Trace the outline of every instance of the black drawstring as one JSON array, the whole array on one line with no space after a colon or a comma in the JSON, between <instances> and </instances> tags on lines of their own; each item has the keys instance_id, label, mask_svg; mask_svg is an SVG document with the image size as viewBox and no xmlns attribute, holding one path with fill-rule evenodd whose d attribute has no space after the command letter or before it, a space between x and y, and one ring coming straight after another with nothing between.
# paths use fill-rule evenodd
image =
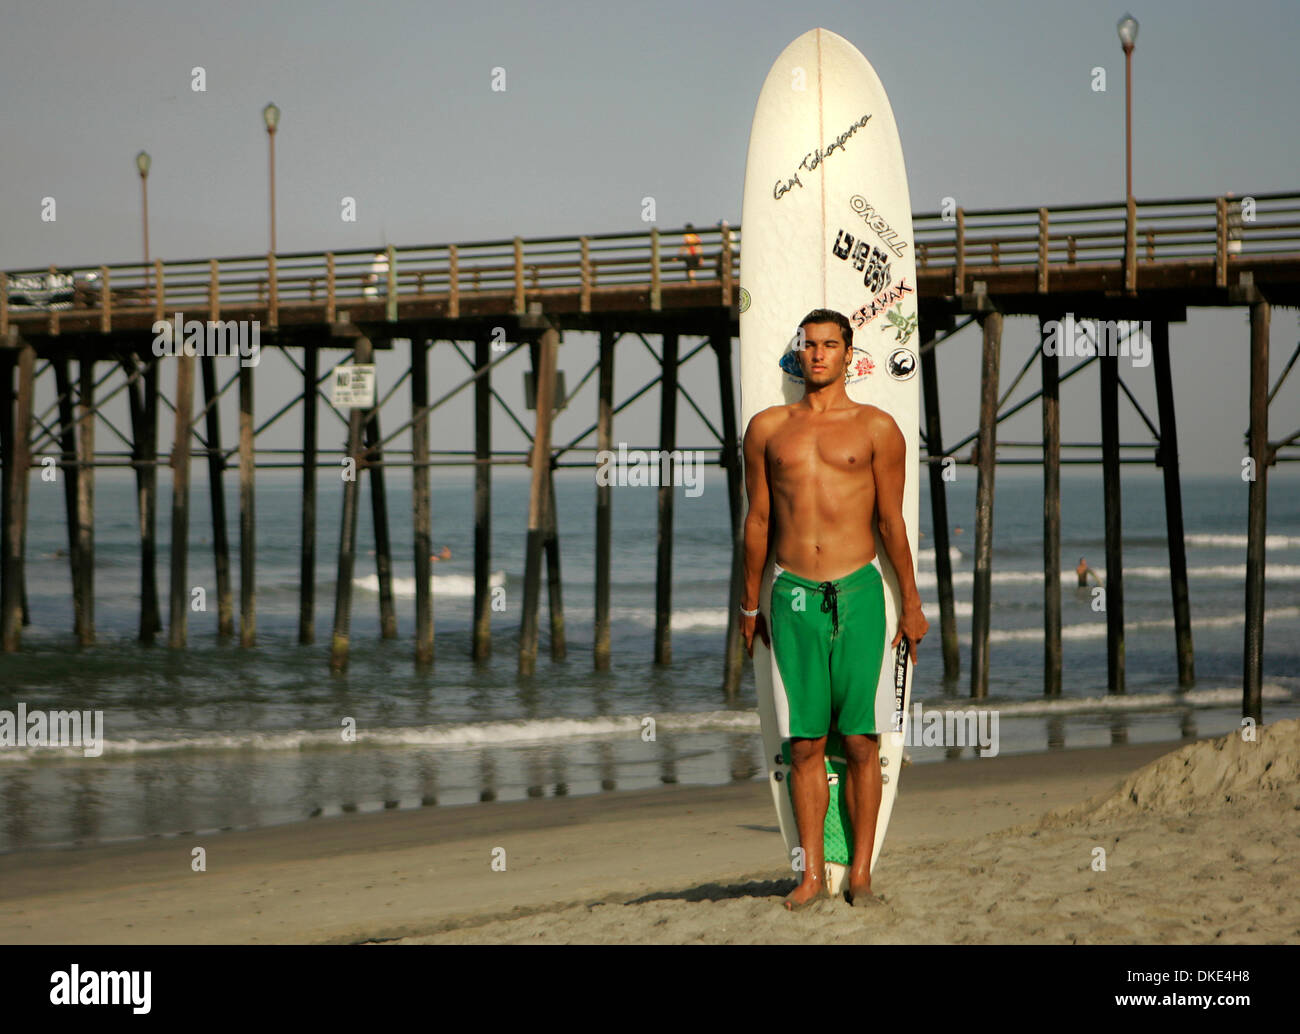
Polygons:
<instances>
[{"instance_id":1,"label":"black drawstring","mask_svg":"<svg viewBox=\"0 0 1300 1034\"><path fill-rule=\"evenodd\" d=\"M832 612L833 634L838 634L837 588L832 581L823 581L817 588L824 594L820 610L824 613L828 611Z\"/></svg>"}]
</instances>

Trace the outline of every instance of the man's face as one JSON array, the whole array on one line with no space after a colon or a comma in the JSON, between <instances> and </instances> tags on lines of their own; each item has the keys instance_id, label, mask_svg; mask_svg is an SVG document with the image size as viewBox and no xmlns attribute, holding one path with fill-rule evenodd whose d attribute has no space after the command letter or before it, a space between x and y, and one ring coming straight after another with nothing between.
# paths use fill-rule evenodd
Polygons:
<instances>
[{"instance_id":1,"label":"man's face","mask_svg":"<svg viewBox=\"0 0 1300 1034\"><path fill-rule=\"evenodd\" d=\"M814 388L819 388L838 381L842 382L853 351L845 346L840 328L833 322L806 324L803 328L806 346L801 350L800 359L806 386Z\"/></svg>"}]
</instances>

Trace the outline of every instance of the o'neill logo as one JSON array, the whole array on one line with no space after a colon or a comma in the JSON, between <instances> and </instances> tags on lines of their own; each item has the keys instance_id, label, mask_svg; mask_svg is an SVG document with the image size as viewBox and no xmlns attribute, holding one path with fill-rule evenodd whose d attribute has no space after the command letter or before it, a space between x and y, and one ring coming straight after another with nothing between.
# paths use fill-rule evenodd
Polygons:
<instances>
[{"instance_id":1,"label":"o'neill logo","mask_svg":"<svg viewBox=\"0 0 1300 1034\"><path fill-rule=\"evenodd\" d=\"M860 195L855 194L850 199L850 205L853 211L861 216L866 223L877 235L881 241L898 257L902 257L903 251L907 246L907 242L900 240L898 234L868 201Z\"/></svg>"}]
</instances>

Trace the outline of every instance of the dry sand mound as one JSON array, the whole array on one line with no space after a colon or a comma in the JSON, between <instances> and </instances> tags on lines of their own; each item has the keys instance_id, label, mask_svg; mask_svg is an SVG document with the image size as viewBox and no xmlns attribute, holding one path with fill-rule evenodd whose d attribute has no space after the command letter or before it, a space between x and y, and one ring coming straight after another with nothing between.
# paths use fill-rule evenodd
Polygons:
<instances>
[{"instance_id":1,"label":"dry sand mound","mask_svg":"<svg viewBox=\"0 0 1300 1034\"><path fill-rule=\"evenodd\" d=\"M1039 825L1049 828L1096 820L1106 820L1146 813L1173 818L1223 808L1242 809L1264 804L1272 806L1287 805L1300 810L1300 718L1257 727L1254 741L1246 741L1239 732L1189 745L1160 758L1131 774L1116 791L1101 794L1079 804L1045 814Z\"/></svg>"}]
</instances>

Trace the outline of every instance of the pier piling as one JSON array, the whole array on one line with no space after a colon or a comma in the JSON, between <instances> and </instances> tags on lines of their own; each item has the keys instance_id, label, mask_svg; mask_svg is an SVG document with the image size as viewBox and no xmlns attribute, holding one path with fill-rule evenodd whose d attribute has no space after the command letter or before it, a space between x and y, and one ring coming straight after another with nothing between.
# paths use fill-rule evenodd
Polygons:
<instances>
[{"instance_id":1,"label":"pier piling","mask_svg":"<svg viewBox=\"0 0 1300 1034\"><path fill-rule=\"evenodd\" d=\"M678 379L678 336L674 331L662 334L660 413L660 452L659 475L655 623L654 662L663 665L671 663L671 628L672 556L674 513L673 462L670 455L676 446L677 389Z\"/></svg>"},{"instance_id":2,"label":"pier piling","mask_svg":"<svg viewBox=\"0 0 1300 1034\"><path fill-rule=\"evenodd\" d=\"M735 401L730 328L724 324L711 334L710 341L717 363L723 429L720 461L725 471L731 527L731 555L723 680L723 690L727 700L734 700L738 694L744 659L744 645L739 623L739 613L742 603L744 572L743 526L743 467ZM730 255L724 223L724 274L729 272ZM730 298L730 285L728 277L724 289L724 298Z\"/></svg>"},{"instance_id":3,"label":"pier piling","mask_svg":"<svg viewBox=\"0 0 1300 1034\"><path fill-rule=\"evenodd\" d=\"M219 391L216 378L215 359L211 356L202 356L200 362L204 391L209 477L213 531L213 542L218 612L218 634L222 639L233 635L233 603L223 479L225 457L221 445L219 413Z\"/></svg>"},{"instance_id":4,"label":"pier piling","mask_svg":"<svg viewBox=\"0 0 1300 1034\"><path fill-rule=\"evenodd\" d=\"M1104 597L1107 628L1107 654L1108 692L1125 693L1125 644L1123 607L1121 498L1118 414L1119 356L1098 355L1100 370L1100 405L1102 444L1106 563L1105 593Z\"/></svg>"},{"instance_id":5,"label":"pier piling","mask_svg":"<svg viewBox=\"0 0 1300 1034\"><path fill-rule=\"evenodd\" d=\"M76 610L78 643L88 646L95 641L94 602L94 478L95 444L94 357L84 348L79 356L78 427L78 492L77 496L78 518L77 580L80 586L80 603Z\"/></svg>"},{"instance_id":6,"label":"pier piling","mask_svg":"<svg viewBox=\"0 0 1300 1034\"><path fill-rule=\"evenodd\" d=\"M611 549L612 514L611 509L612 485L597 480L595 526L596 536L594 606L593 664L596 670L608 670L611 662L610 614ZM599 339L599 355L597 431L597 451L608 455L613 449L612 432L613 414L614 350L617 336L611 328L601 328Z\"/></svg>"},{"instance_id":7,"label":"pier piling","mask_svg":"<svg viewBox=\"0 0 1300 1034\"><path fill-rule=\"evenodd\" d=\"M1053 697L1061 695L1063 660L1061 630L1062 611L1061 596L1060 416L1059 397L1059 356L1041 347L1045 339L1044 320L1039 320L1042 390L1043 479L1044 494L1043 511L1044 633L1044 696Z\"/></svg>"},{"instance_id":8,"label":"pier piling","mask_svg":"<svg viewBox=\"0 0 1300 1034\"><path fill-rule=\"evenodd\" d=\"M492 468L491 429L492 373L490 369L492 336L481 330L475 336L475 374L474 396L475 418L474 537L474 606L471 650L474 661L487 660L491 651L491 590L490 581Z\"/></svg>"},{"instance_id":9,"label":"pier piling","mask_svg":"<svg viewBox=\"0 0 1300 1034\"><path fill-rule=\"evenodd\" d=\"M1265 563L1267 472L1272 459L1268 435L1269 347L1271 308L1267 301L1260 299L1250 304L1250 391L1249 456L1253 472L1248 488L1248 531L1245 598L1245 619L1243 693L1243 717L1251 717L1258 723L1262 721L1262 674L1265 586Z\"/></svg>"},{"instance_id":10,"label":"pier piling","mask_svg":"<svg viewBox=\"0 0 1300 1034\"><path fill-rule=\"evenodd\" d=\"M1194 660L1180 478L1180 469L1169 342L1169 321L1165 319L1152 320L1152 348L1160 433L1157 458L1163 477L1167 538L1170 562L1170 582L1172 598L1179 685L1187 688L1195 683Z\"/></svg>"},{"instance_id":11,"label":"pier piling","mask_svg":"<svg viewBox=\"0 0 1300 1034\"><path fill-rule=\"evenodd\" d=\"M303 413L302 474L302 508L300 542L299 629L298 642L306 646L315 642L314 618L317 506L317 490L318 412L317 385L319 378L319 346L309 341L303 347L302 394Z\"/></svg>"},{"instance_id":12,"label":"pier piling","mask_svg":"<svg viewBox=\"0 0 1300 1034\"><path fill-rule=\"evenodd\" d=\"M256 636L256 551L254 427L254 391L253 368L240 362L238 375L239 397L239 464L240 486L240 550L241 584L240 645L244 647L254 646Z\"/></svg>"},{"instance_id":13,"label":"pier piling","mask_svg":"<svg viewBox=\"0 0 1300 1034\"><path fill-rule=\"evenodd\" d=\"M363 435L366 448L366 469L370 490L378 588L381 639L397 638L397 624L392 585L392 564L379 409L371 410L365 423Z\"/></svg>"},{"instance_id":14,"label":"pier piling","mask_svg":"<svg viewBox=\"0 0 1300 1034\"><path fill-rule=\"evenodd\" d=\"M184 648L187 638L187 619L190 603L190 587L187 582L187 557L189 522L189 493L191 450L190 436L193 404L193 375L194 357L181 354L175 358L176 375L174 436L171 463L173 474L169 608L169 647Z\"/></svg>"},{"instance_id":15,"label":"pier piling","mask_svg":"<svg viewBox=\"0 0 1300 1034\"><path fill-rule=\"evenodd\" d=\"M365 456L363 449L364 424L370 410L352 406L349 414L346 458L351 460L350 469L341 469L344 487L337 567L335 609L331 644L330 667L333 672L341 673L347 669L350 645L350 614L355 556L360 481L364 470ZM372 362L373 346L367 337L357 337L352 360L354 364L363 365Z\"/></svg>"},{"instance_id":16,"label":"pier piling","mask_svg":"<svg viewBox=\"0 0 1300 1034\"><path fill-rule=\"evenodd\" d=\"M1001 338L1003 318L1000 312L989 312L979 317L983 333L979 425L977 448L976 532L971 644L971 697L981 699L987 697L989 672L988 649L990 624L992 543L997 427L997 409Z\"/></svg>"},{"instance_id":17,"label":"pier piling","mask_svg":"<svg viewBox=\"0 0 1300 1034\"><path fill-rule=\"evenodd\" d=\"M933 323L921 326L920 353L925 414L927 464L932 513L932 530L935 555L937 590L940 608L940 640L945 681L954 681L959 677L960 659L955 613L946 489L944 473L937 362L934 348L936 329Z\"/></svg>"},{"instance_id":18,"label":"pier piling","mask_svg":"<svg viewBox=\"0 0 1300 1034\"><path fill-rule=\"evenodd\" d=\"M410 338L412 433L412 481L413 561L415 580L415 660L420 666L433 662L434 649L431 571L432 529L429 458L428 367L429 343L421 334Z\"/></svg>"},{"instance_id":19,"label":"pier piling","mask_svg":"<svg viewBox=\"0 0 1300 1034\"><path fill-rule=\"evenodd\" d=\"M534 353L536 419L531 460L531 477L527 535L525 547L525 570L520 633L518 670L520 675L531 675L535 672L538 637L538 612L541 568L551 457L551 434L555 393L555 375L557 360L558 332L551 327L543 332Z\"/></svg>"}]
</instances>

